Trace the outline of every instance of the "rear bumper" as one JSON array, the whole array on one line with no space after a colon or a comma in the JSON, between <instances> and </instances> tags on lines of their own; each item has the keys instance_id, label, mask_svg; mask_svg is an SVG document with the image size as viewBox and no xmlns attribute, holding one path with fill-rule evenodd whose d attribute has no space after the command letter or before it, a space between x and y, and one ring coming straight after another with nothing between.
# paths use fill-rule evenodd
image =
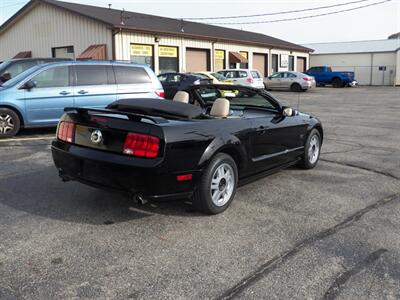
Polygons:
<instances>
[{"instance_id":1,"label":"rear bumper","mask_svg":"<svg viewBox=\"0 0 400 300\"><path fill-rule=\"evenodd\" d=\"M54 162L59 172L60 177L65 181L74 180L94 187L125 192L134 195L138 195L147 199L160 200L187 198L191 196L196 186L197 179L201 176L201 170L177 172L168 172L162 165L162 163L154 163L154 160L146 159L138 159L117 154L107 153L102 151L66 144L55 140L52 144L52 153ZM187 173L193 174L193 179L189 181L178 182L175 176Z\"/></svg>"}]
</instances>

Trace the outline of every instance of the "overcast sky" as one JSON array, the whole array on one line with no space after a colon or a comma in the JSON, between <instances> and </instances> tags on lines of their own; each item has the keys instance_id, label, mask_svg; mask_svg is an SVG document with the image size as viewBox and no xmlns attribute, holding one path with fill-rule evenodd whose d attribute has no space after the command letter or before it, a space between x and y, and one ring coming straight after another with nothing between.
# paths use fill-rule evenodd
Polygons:
<instances>
[{"instance_id":1,"label":"overcast sky","mask_svg":"<svg viewBox=\"0 0 400 300\"><path fill-rule=\"evenodd\" d=\"M240 29L258 32L300 44L305 43L361 40L386 39L388 35L400 31L400 0L394 0L379 5L339 14L302 20L276 23L251 25L223 25ZM72 2L107 7L108 2L112 4L112 8L158 15L177 18L225 16L271 13L275 12L308 8L356 1L354 0L270 0L253 0L249 1L227 0L176 0L172 1L140 0L121 0L117 1L107 0L68 0ZM278 19L311 15L345 9L382 1L383 0L370 0L366 2L329 9L273 16L245 19L243 21L249 20L253 21ZM10 0L0 0L0 24L5 21L28 1Z\"/></svg>"}]
</instances>

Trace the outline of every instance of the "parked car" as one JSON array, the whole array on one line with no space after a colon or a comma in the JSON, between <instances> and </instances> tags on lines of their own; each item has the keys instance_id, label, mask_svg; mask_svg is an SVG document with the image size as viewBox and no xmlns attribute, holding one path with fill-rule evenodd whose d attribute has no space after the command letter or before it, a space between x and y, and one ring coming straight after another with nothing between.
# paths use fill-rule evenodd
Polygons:
<instances>
[{"instance_id":1,"label":"parked car","mask_svg":"<svg viewBox=\"0 0 400 300\"><path fill-rule=\"evenodd\" d=\"M226 77L219 73L215 72L201 71L203 72L197 72L193 74L197 74L208 77L210 80L211 78L213 82L211 83L216 84L234 84L231 82L233 81L226 78Z\"/></svg>"},{"instance_id":2,"label":"parked car","mask_svg":"<svg viewBox=\"0 0 400 300\"><path fill-rule=\"evenodd\" d=\"M23 72L0 86L0 137L11 137L18 133L21 127L29 128L33 127L56 126L59 119L63 113L64 108L70 106L93 107L103 108L113 101L128 98L161 98L165 95L161 84L151 69L146 66L123 63L100 61L65 61L63 62L49 63L35 66Z\"/></svg>"},{"instance_id":3,"label":"parked car","mask_svg":"<svg viewBox=\"0 0 400 300\"><path fill-rule=\"evenodd\" d=\"M264 78L264 85L267 90L278 89L288 89L295 92L305 91L316 86L315 79L311 76L304 74L300 72L288 71L283 72L278 72L274 73L270 76Z\"/></svg>"},{"instance_id":4,"label":"parked car","mask_svg":"<svg viewBox=\"0 0 400 300\"><path fill-rule=\"evenodd\" d=\"M317 118L284 106L275 98L263 89L258 89L235 85L193 85L187 90L189 103L152 99L122 100L114 102L105 109L67 108L58 126L57 137L52 144L52 152L54 163L63 181L75 180L85 184L124 191L142 203L151 200L178 199L191 198L194 206L203 213L214 214L223 212L232 202L237 186L286 167L297 164L306 169L310 169L316 166L319 158L323 137L321 122ZM233 94L226 98L221 98L220 90L234 89L240 91L237 96Z\"/></svg>"},{"instance_id":5,"label":"parked car","mask_svg":"<svg viewBox=\"0 0 400 300\"><path fill-rule=\"evenodd\" d=\"M207 84L212 83L212 80L207 77L207 76L199 74L185 73L166 73L158 75L158 79L159 79L162 85L165 92L165 99L172 99L178 91L185 89L190 85Z\"/></svg>"},{"instance_id":6,"label":"parked car","mask_svg":"<svg viewBox=\"0 0 400 300\"><path fill-rule=\"evenodd\" d=\"M46 63L51 62L73 60L68 58L27 58L25 59L12 59L4 61L0 63L0 83L5 82L16 76L26 70L32 67L37 65Z\"/></svg>"},{"instance_id":7,"label":"parked car","mask_svg":"<svg viewBox=\"0 0 400 300\"><path fill-rule=\"evenodd\" d=\"M316 66L309 69L304 73L314 77L318 85L332 84L336 88L348 86L353 86L357 84L357 82L355 79L354 72L333 72L330 66Z\"/></svg>"},{"instance_id":8,"label":"parked car","mask_svg":"<svg viewBox=\"0 0 400 300\"><path fill-rule=\"evenodd\" d=\"M242 69L225 69L217 72L222 75L229 80L231 80L234 84L238 84L255 88L264 88L264 85L263 80L261 75L258 70Z\"/></svg>"}]
</instances>

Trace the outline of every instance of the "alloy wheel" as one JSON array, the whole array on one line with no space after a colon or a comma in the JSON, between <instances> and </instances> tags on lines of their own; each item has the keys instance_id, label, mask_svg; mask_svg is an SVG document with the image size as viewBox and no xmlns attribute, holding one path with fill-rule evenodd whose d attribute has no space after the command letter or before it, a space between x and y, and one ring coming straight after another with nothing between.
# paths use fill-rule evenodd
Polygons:
<instances>
[{"instance_id":1,"label":"alloy wheel","mask_svg":"<svg viewBox=\"0 0 400 300\"><path fill-rule=\"evenodd\" d=\"M210 190L212 201L215 205L219 207L224 206L228 202L232 195L234 190L235 182L235 174L232 167L228 163L224 163L217 167L212 177L211 183Z\"/></svg>"},{"instance_id":2,"label":"alloy wheel","mask_svg":"<svg viewBox=\"0 0 400 300\"><path fill-rule=\"evenodd\" d=\"M0 134L6 134L13 130L14 128L14 124L12 116L6 113L0 113Z\"/></svg>"}]
</instances>

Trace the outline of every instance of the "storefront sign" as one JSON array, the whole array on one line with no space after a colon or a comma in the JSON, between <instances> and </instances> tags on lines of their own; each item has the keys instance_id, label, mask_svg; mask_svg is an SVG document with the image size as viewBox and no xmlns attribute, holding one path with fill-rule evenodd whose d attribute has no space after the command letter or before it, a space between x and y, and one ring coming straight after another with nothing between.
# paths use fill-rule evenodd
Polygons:
<instances>
[{"instance_id":1,"label":"storefront sign","mask_svg":"<svg viewBox=\"0 0 400 300\"><path fill-rule=\"evenodd\" d=\"M239 52L241 56L246 57L244 58L248 59L248 52L242 51Z\"/></svg>"},{"instance_id":2,"label":"storefront sign","mask_svg":"<svg viewBox=\"0 0 400 300\"><path fill-rule=\"evenodd\" d=\"M225 51L223 50L215 50L215 59L218 60L224 60L225 58Z\"/></svg>"},{"instance_id":3,"label":"storefront sign","mask_svg":"<svg viewBox=\"0 0 400 300\"><path fill-rule=\"evenodd\" d=\"M288 62L289 60L288 55L284 54L281 54L280 57L280 67L288 67Z\"/></svg>"},{"instance_id":4,"label":"storefront sign","mask_svg":"<svg viewBox=\"0 0 400 300\"><path fill-rule=\"evenodd\" d=\"M152 57L153 55L153 47L150 45L144 45L134 44L132 45L131 46L131 56L141 56Z\"/></svg>"},{"instance_id":5,"label":"storefront sign","mask_svg":"<svg viewBox=\"0 0 400 300\"><path fill-rule=\"evenodd\" d=\"M177 51L177 47L159 46L159 57L178 57Z\"/></svg>"}]
</instances>

